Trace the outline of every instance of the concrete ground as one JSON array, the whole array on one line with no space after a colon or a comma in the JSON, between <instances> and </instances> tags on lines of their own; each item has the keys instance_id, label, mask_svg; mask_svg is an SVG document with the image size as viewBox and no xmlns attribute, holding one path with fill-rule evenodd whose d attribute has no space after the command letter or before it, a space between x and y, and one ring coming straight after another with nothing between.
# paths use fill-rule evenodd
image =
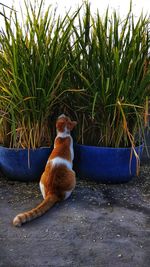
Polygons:
<instances>
[{"instance_id":1,"label":"concrete ground","mask_svg":"<svg viewBox=\"0 0 150 267\"><path fill-rule=\"evenodd\" d=\"M139 178L134 178L130 183L113 185L99 184L89 181L78 180L75 190L70 198L62 203L58 204L48 212L44 216L18 228L13 227L12 220L15 215L36 206L42 199L37 183L23 183L11 181L7 181L6 178L0 178L0 267L44 267L48 266L53 267L150 267L150 164L144 164L141 168L141 173Z\"/></svg>"}]
</instances>

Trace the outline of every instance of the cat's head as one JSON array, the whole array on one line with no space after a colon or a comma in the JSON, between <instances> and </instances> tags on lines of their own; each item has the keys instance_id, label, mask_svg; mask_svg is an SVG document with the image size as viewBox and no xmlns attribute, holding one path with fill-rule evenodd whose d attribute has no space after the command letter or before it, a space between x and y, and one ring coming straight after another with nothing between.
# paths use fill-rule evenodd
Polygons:
<instances>
[{"instance_id":1,"label":"cat's head","mask_svg":"<svg viewBox=\"0 0 150 267\"><path fill-rule=\"evenodd\" d=\"M58 132L64 132L68 133L66 132L70 133L70 130L71 132L76 125L78 123L75 121L71 121L71 119L67 116L63 114L61 114L58 118L56 122L56 128Z\"/></svg>"}]
</instances>

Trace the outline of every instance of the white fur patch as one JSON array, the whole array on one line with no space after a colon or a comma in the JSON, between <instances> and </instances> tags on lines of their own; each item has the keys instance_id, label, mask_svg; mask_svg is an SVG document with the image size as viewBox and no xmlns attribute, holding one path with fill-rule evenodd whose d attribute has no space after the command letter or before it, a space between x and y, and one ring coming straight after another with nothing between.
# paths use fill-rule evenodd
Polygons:
<instances>
[{"instance_id":1,"label":"white fur patch","mask_svg":"<svg viewBox=\"0 0 150 267\"><path fill-rule=\"evenodd\" d=\"M73 190L69 190L71 191L66 191L65 194L65 200L70 197L71 194Z\"/></svg>"},{"instance_id":2,"label":"white fur patch","mask_svg":"<svg viewBox=\"0 0 150 267\"><path fill-rule=\"evenodd\" d=\"M40 180L40 183L39 184L41 192L44 199L45 199L45 190L44 186Z\"/></svg>"},{"instance_id":3,"label":"white fur patch","mask_svg":"<svg viewBox=\"0 0 150 267\"><path fill-rule=\"evenodd\" d=\"M71 137L69 132L68 131L66 127L65 128L63 132L57 132L57 134L56 138L59 137L63 138L70 137Z\"/></svg>"},{"instance_id":4,"label":"white fur patch","mask_svg":"<svg viewBox=\"0 0 150 267\"><path fill-rule=\"evenodd\" d=\"M63 158L59 157L56 157L53 159L49 161L52 163L52 166L63 165L65 165L68 169L72 170L72 162L70 162L67 160Z\"/></svg>"},{"instance_id":5,"label":"white fur patch","mask_svg":"<svg viewBox=\"0 0 150 267\"><path fill-rule=\"evenodd\" d=\"M72 162L74 158L74 153L73 144L73 140L71 136L70 135L71 141L70 147L71 157Z\"/></svg>"},{"instance_id":6,"label":"white fur patch","mask_svg":"<svg viewBox=\"0 0 150 267\"><path fill-rule=\"evenodd\" d=\"M66 118L66 115L65 114L61 114L58 118L58 119L62 118Z\"/></svg>"}]
</instances>

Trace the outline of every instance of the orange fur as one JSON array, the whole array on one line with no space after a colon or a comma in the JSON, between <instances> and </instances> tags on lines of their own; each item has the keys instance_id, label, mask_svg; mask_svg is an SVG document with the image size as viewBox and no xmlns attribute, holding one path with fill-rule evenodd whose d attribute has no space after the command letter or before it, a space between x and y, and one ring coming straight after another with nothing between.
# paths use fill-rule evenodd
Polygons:
<instances>
[{"instance_id":1,"label":"orange fur","mask_svg":"<svg viewBox=\"0 0 150 267\"><path fill-rule=\"evenodd\" d=\"M35 208L29 211L19 214L14 218L13 223L14 226L20 226L24 223L32 220L40 216L50 209L55 203L63 200L69 196L74 188L76 183L75 173L72 169L73 151L73 146L72 148L73 143L72 138L69 132L75 127L76 123L75 121L71 121L70 118L62 114L58 119L56 123L57 135L54 144L54 148L48 160L43 173L41 177L40 182L41 189L44 199L41 204L40 204Z\"/></svg>"},{"instance_id":2,"label":"orange fur","mask_svg":"<svg viewBox=\"0 0 150 267\"><path fill-rule=\"evenodd\" d=\"M54 148L49 158L50 159L52 159L58 156L68 160L71 161L71 154L69 150L68 151L68 147L70 147L71 142L70 137L66 137L62 139L61 137L57 137L57 140L56 138L54 145L55 143L55 150ZM63 150L62 148L63 145Z\"/></svg>"}]
</instances>

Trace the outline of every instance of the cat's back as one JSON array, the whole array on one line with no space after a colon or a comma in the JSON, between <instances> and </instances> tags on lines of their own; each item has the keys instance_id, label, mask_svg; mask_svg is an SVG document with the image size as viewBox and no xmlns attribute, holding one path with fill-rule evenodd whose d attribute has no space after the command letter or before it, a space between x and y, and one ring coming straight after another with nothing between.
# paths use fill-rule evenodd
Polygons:
<instances>
[{"instance_id":1,"label":"cat's back","mask_svg":"<svg viewBox=\"0 0 150 267\"><path fill-rule=\"evenodd\" d=\"M50 160L54 160L55 158L59 158L60 160L60 157L63 161L63 159L69 161L70 163L71 159L71 140L70 136L64 138L60 137L56 137L58 138L56 139L54 144L54 148L50 156Z\"/></svg>"}]
</instances>

